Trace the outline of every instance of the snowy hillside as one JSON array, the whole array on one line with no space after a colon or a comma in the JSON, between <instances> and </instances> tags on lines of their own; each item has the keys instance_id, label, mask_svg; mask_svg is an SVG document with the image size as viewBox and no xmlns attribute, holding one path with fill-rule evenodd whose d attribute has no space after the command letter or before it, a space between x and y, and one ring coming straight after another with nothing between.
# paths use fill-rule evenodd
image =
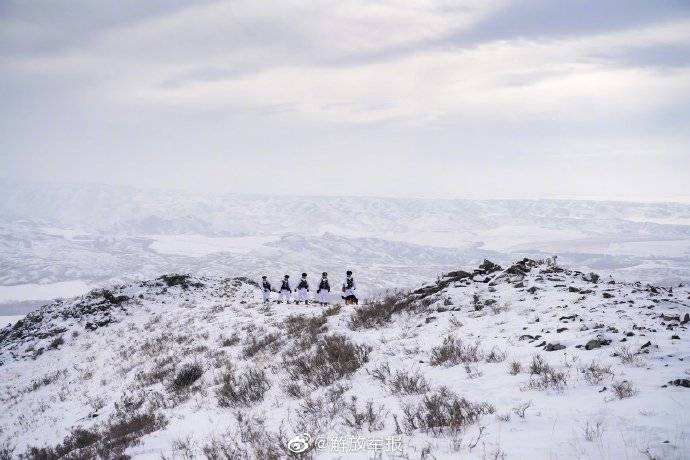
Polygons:
<instances>
[{"instance_id":1,"label":"snowy hillside","mask_svg":"<svg viewBox=\"0 0 690 460\"><path fill-rule=\"evenodd\" d=\"M476 269L457 270L410 291L354 306L262 305L256 283L246 278L170 276L93 291L76 299L55 301L0 332L0 458L23 455L29 458L112 458L122 453L135 458L319 458L516 458L684 459L690 451L690 350L687 333L690 317L690 288L679 286L669 288L620 281L525 258L505 269L487 261ZM283 243L303 246L302 239Z\"/></svg>"}]
</instances>

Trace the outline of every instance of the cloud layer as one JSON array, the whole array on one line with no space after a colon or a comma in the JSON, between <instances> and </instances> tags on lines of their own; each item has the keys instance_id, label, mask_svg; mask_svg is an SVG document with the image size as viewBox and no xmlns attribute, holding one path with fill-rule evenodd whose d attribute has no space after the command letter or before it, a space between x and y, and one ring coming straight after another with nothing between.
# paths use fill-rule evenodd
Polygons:
<instances>
[{"instance_id":1,"label":"cloud layer","mask_svg":"<svg viewBox=\"0 0 690 460\"><path fill-rule=\"evenodd\" d=\"M426 1L258 2L244 1L199 3L192 6L174 2L119 2L109 5L67 0L52 2L48 12L32 2L9 2L0 7L0 94L6 102L0 112L2 170L19 177L274 193L511 197L596 194L603 197L690 196L689 108L690 98L690 9L677 2L614 2L500 1Z\"/></svg>"}]
</instances>

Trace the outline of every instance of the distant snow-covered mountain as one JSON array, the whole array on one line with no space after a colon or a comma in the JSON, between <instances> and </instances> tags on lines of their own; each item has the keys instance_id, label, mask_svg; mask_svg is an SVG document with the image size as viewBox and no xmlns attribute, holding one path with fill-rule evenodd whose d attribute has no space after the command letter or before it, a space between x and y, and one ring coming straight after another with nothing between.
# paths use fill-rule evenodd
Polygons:
<instances>
[{"instance_id":1,"label":"distant snow-covered mountain","mask_svg":"<svg viewBox=\"0 0 690 460\"><path fill-rule=\"evenodd\" d=\"M677 238L690 236L690 204L668 203L639 203L555 200L457 200L350 197L319 197L236 195L206 195L99 185L64 185L15 183L8 181L0 185L3 199L0 203L0 215L9 220L38 219L60 227L107 233L142 234L195 233L209 235L238 235L297 232L316 233L336 229L358 235L376 235L426 231L468 233L485 231L503 225L532 225L550 229L567 229L604 235L618 232L640 236L651 235Z\"/></svg>"},{"instance_id":2,"label":"distant snow-covered mountain","mask_svg":"<svg viewBox=\"0 0 690 460\"><path fill-rule=\"evenodd\" d=\"M673 203L632 203L565 200L440 200L355 197L328 197L211 195L99 185L57 185L6 181L0 184L0 314L10 303L39 299L13 298L17 285L75 282L90 286L156 276L164 272L185 271L209 275L267 274L275 278L285 273L330 271L340 276L345 269L356 270L364 290L371 293L392 287L409 287L460 264L473 264L487 257L503 262L522 256L542 257L558 254L561 261L626 278L669 284L690 280L690 204Z\"/></svg>"}]
</instances>

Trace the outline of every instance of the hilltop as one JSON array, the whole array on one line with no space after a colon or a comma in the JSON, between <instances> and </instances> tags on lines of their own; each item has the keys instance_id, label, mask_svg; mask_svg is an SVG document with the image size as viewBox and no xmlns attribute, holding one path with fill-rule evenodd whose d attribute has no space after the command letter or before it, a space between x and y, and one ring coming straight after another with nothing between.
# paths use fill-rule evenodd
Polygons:
<instances>
[{"instance_id":1,"label":"hilltop","mask_svg":"<svg viewBox=\"0 0 690 460\"><path fill-rule=\"evenodd\" d=\"M250 279L173 275L96 290L75 299L53 301L11 327L0 330L0 405L0 458L113 458L119 456L144 458L479 458L687 458L690 423L690 348L686 329L690 323L690 289L624 282L555 265L549 261L526 259L504 268L486 260L477 269L455 270L409 292L393 292L357 306L262 305L256 283ZM294 454L288 447L296 448L303 432L313 439L304 453Z\"/></svg>"}]
</instances>

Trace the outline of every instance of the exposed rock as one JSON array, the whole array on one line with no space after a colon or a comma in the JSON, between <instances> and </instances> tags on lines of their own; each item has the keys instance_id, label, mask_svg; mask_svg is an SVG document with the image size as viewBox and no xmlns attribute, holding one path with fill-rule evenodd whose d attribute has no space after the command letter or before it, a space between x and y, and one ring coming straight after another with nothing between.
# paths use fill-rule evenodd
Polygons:
<instances>
[{"instance_id":1,"label":"exposed rock","mask_svg":"<svg viewBox=\"0 0 690 460\"><path fill-rule=\"evenodd\" d=\"M680 321L680 315L671 315L661 314L661 318L665 321Z\"/></svg>"},{"instance_id":2,"label":"exposed rock","mask_svg":"<svg viewBox=\"0 0 690 460\"><path fill-rule=\"evenodd\" d=\"M529 272L531 268L536 266L539 264L535 261L527 258L524 259L512 265L512 266L505 270L505 273L516 275L523 275Z\"/></svg>"},{"instance_id":3,"label":"exposed rock","mask_svg":"<svg viewBox=\"0 0 690 460\"><path fill-rule=\"evenodd\" d=\"M191 276L186 274L181 275L179 274L170 274L168 275L164 275L158 278L160 280L164 282L168 287L179 286L184 289L188 289L190 287L200 288L204 286L203 283L197 282L190 282Z\"/></svg>"},{"instance_id":4,"label":"exposed rock","mask_svg":"<svg viewBox=\"0 0 690 460\"><path fill-rule=\"evenodd\" d=\"M533 286L528 289L527 290L528 293L532 294L536 293L536 292L539 288L535 286Z\"/></svg>"},{"instance_id":5,"label":"exposed rock","mask_svg":"<svg viewBox=\"0 0 690 460\"><path fill-rule=\"evenodd\" d=\"M498 271L502 270L501 266L490 261L486 259L485 258L483 262L480 266L479 264L479 269L483 270L485 273L489 274Z\"/></svg>"},{"instance_id":6,"label":"exposed rock","mask_svg":"<svg viewBox=\"0 0 690 460\"><path fill-rule=\"evenodd\" d=\"M437 293L449 286L451 284L463 280L471 278L472 274L465 271L459 270L457 271L449 272L441 277L435 284L423 286L417 290L413 291L411 295L419 299L424 298Z\"/></svg>"},{"instance_id":7,"label":"exposed rock","mask_svg":"<svg viewBox=\"0 0 690 460\"><path fill-rule=\"evenodd\" d=\"M682 379L676 379L668 382L670 385L684 387L686 388L690 388L690 379L680 378Z\"/></svg>"},{"instance_id":8,"label":"exposed rock","mask_svg":"<svg viewBox=\"0 0 690 460\"><path fill-rule=\"evenodd\" d=\"M592 272L587 275L583 275L583 280L593 283L597 283L599 279L600 278L598 274Z\"/></svg>"},{"instance_id":9,"label":"exposed rock","mask_svg":"<svg viewBox=\"0 0 690 460\"><path fill-rule=\"evenodd\" d=\"M611 343L611 340L605 339L591 339L585 344L585 348L586 350L590 350L598 348L608 345Z\"/></svg>"},{"instance_id":10,"label":"exposed rock","mask_svg":"<svg viewBox=\"0 0 690 460\"><path fill-rule=\"evenodd\" d=\"M519 337L519 340L529 340L530 342L530 343L541 338L542 337L541 335L537 335L533 336L528 334L526 334Z\"/></svg>"},{"instance_id":11,"label":"exposed rock","mask_svg":"<svg viewBox=\"0 0 690 460\"><path fill-rule=\"evenodd\" d=\"M117 305L129 300L130 300L128 296L122 295L114 295L111 291L105 290L104 291L103 296L105 300L113 304Z\"/></svg>"},{"instance_id":12,"label":"exposed rock","mask_svg":"<svg viewBox=\"0 0 690 460\"><path fill-rule=\"evenodd\" d=\"M550 343L544 347L544 351L548 351L548 352L552 351L556 351L561 350L566 348L565 346L559 343L552 344Z\"/></svg>"}]
</instances>

